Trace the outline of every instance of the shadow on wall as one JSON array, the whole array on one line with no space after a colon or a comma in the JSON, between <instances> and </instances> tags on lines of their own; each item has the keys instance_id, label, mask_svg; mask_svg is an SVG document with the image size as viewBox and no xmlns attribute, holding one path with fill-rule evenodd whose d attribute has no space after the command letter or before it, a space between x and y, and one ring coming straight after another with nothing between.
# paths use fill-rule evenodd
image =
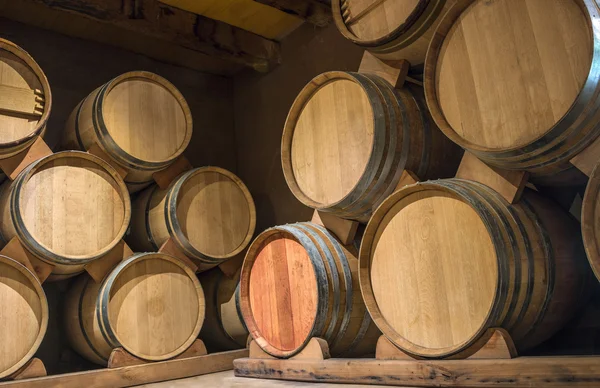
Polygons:
<instances>
[{"instance_id":1,"label":"shadow on wall","mask_svg":"<svg viewBox=\"0 0 600 388\"><path fill-rule=\"evenodd\" d=\"M236 145L238 165L238 174L247 185L254 196L257 208L257 233L271 226L309 220L313 211L297 201L288 188L283 175L280 158L280 148L281 136L288 111L300 90L313 78L320 73L334 70L357 71L362 56L363 50L344 39L333 24L326 28L319 28L306 23L282 42L282 64L270 73L265 75L244 71L234 78L234 100Z\"/></svg>"}]
</instances>

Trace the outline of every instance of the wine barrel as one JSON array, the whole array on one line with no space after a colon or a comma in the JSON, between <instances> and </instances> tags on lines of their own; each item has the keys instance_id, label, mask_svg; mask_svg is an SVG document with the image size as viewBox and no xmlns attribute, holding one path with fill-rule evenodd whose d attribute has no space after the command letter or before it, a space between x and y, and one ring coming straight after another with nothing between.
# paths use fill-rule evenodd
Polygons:
<instances>
[{"instance_id":1,"label":"wine barrel","mask_svg":"<svg viewBox=\"0 0 600 388\"><path fill-rule=\"evenodd\" d=\"M45 294L37 277L22 264L8 257L0 255L0 344L0 379L7 377L17 371L27 363L34 355L41 343L46 331L48 322L48 306Z\"/></svg>"},{"instance_id":2,"label":"wine barrel","mask_svg":"<svg viewBox=\"0 0 600 388\"><path fill-rule=\"evenodd\" d=\"M9 41L0 39L0 88L0 158L4 159L14 155L28 148L44 133L51 110L52 102L52 97L49 83L43 71L30 55L20 47Z\"/></svg>"},{"instance_id":3,"label":"wine barrel","mask_svg":"<svg viewBox=\"0 0 600 388\"><path fill-rule=\"evenodd\" d=\"M588 0L525 0L521 1L501 0L457 0L444 16L431 43L425 66L425 95L432 115L440 129L451 139L489 164L506 169L531 171L533 179L543 179L550 183L567 183L576 172L568 161L584 149L600 135L598 97L599 86L600 56L595 49L600 43L599 16L596 3ZM547 179L564 171L564 179Z\"/></svg>"},{"instance_id":4,"label":"wine barrel","mask_svg":"<svg viewBox=\"0 0 600 388\"><path fill-rule=\"evenodd\" d=\"M181 261L171 256L161 253L140 253L132 256L122 262L109 273L102 283L96 283L88 274L80 275L68 292L65 303L65 331L72 347L85 358L100 365L107 365L112 350L117 347L122 347L134 356L151 361L165 360L183 353L196 339L200 331L204 318L204 297L202 288L194 272Z\"/></svg>"},{"instance_id":5,"label":"wine barrel","mask_svg":"<svg viewBox=\"0 0 600 388\"><path fill-rule=\"evenodd\" d=\"M581 226L584 245L589 262L598 280L600 280L600 207L597 205L600 200L600 170L597 165L590 176L585 192L582 204L581 217Z\"/></svg>"},{"instance_id":6,"label":"wine barrel","mask_svg":"<svg viewBox=\"0 0 600 388\"><path fill-rule=\"evenodd\" d=\"M340 217L366 222L372 211L397 187L403 168L412 171L421 179L450 177L455 174L462 152L439 131L430 119L420 90L415 87L407 86L395 91L392 85L378 76L336 71L324 73L314 78L299 94L292 106L284 127L281 150L284 176L291 191L303 204L321 211L331 212Z\"/></svg>"},{"instance_id":7,"label":"wine barrel","mask_svg":"<svg viewBox=\"0 0 600 388\"><path fill-rule=\"evenodd\" d=\"M510 205L496 192L486 186L472 181L450 179L427 182L408 186L390 196L375 212L365 231L360 252L360 273L361 289L368 309L380 330L397 346L413 356L426 358L467 357L483 346L482 336L489 328L498 327L508 330L519 350L526 350L546 340L561 328L572 316L586 290L589 274L576 221L551 202L533 191L526 191L518 204Z\"/></svg>"},{"instance_id":8,"label":"wine barrel","mask_svg":"<svg viewBox=\"0 0 600 388\"><path fill-rule=\"evenodd\" d=\"M131 192L139 191L153 183L152 174L169 166L183 153L190 141L192 134L192 118L190 110L184 97L169 81L155 74L142 71L135 71L121 75L98 88L85 98L72 112L66 124L65 136L63 140L63 148L87 151L96 143L115 162L128 172L125 180Z\"/></svg>"},{"instance_id":9,"label":"wine barrel","mask_svg":"<svg viewBox=\"0 0 600 388\"><path fill-rule=\"evenodd\" d=\"M249 243L254 232L256 220L255 206L250 193L242 181L229 171L216 167L204 167L191 170L181 176L167 189L161 189L157 186L149 188L140 194L133 204L132 224L131 233L127 238L128 244L137 251L157 251L169 238L173 238L179 248L190 257L200 261L199 269L204 270L215 266L223 261L240 253Z\"/></svg>"},{"instance_id":10,"label":"wine barrel","mask_svg":"<svg viewBox=\"0 0 600 388\"><path fill-rule=\"evenodd\" d=\"M337 27L344 37L356 44L368 50L381 59L393 60L402 59L408 60L412 66L422 67L425 60L427 49L442 15L448 8L453 0L418 0L384 1L362 0L332 0L333 19Z\"/></svg>"},{"instance_id":11,"label":"wine barrel","mask_svg":"<svg viewBox=\"0 0 600 388\"><path fill-rule=\"evenodd\" d=\"M257 237L248 250L242 269L240 288L240 308L246 325L255 342L268 354L281 358L288 358L300 352L314 336L327 340L332 355L346 357L373 353L380 333L372 322L363 302L358 283L358 262L355 255L346 249L323 227L310 223L297 223L268 229Z\"/></svg>"},{"instance_id":12,"label":"wine barrel","mask_svg":"<svg viewBox=\"0 0 600 388\"><path fill-rule=\"evenodd\" d=\"M110 251L123 237L129 225L131 210L129 194L123 181L113 167L103 160L87 153L76 151L64 151L44 157L32 163L21 172L13 182L7 181L0 187L0 242L2 246L8 243L13 237L17 237L25 248L39 259L54 266L50 280L57 280L72 276L82 271L85 264L101 257Z\"/></svg>"},{"instance_id":13,"label":"wine barrel","mask_svg":"<svg viewBox=\"0 0 600 388\"><path fill-rule=\"evenodd\" d=\"M223 274L220 269L216 268L199 275L199 279L205 294L206 306L206 313L205 320L200 333L200 337L208 349L209 353L223 351L233 350L246 347L246 345L249 333L243 321L239 307L239 271L235 276L229 277Z\"/></svg>"}]
</instances>

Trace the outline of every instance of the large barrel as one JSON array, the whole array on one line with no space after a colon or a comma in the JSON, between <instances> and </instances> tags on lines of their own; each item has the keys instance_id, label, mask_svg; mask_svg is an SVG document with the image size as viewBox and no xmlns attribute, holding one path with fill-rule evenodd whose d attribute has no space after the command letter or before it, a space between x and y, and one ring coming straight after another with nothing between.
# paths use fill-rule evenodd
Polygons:
<instances>
[{"instance_id":1,"label":"large barrel","mask_svg":"<svg viewBox=\"0 0 600 388\"><path fill-rule=\"evenodd\" d=\"M297 223L268 229L257 237L248 250L242 269L240 288L240 307L247 327L256 343L266 352L276 357L287 358L299 353L314 336L327 340L332 355L345 357L363 355L374 352L376 342L380 333L372 322L363 302L358 283L358 262L355 255L345 248L323 227L310 223Z\"/></svg>"},{"instance_id":2,"label":"large barrel","mask_svg":"<svg viewBox=\"0 0 600 388\"><path fill-rule=\"evenodd\" d=\"M28 362L34 355L41 343L46 331L48 322L48 306L45 294L37 277L23 265L6 256L0 256L0 344L0 379L11 375Z\"/></svg>"},{"instance_id":3,"label":"large barrel","mask_svg":"<svg viewBox=\"0 0 600 388\"><path fill-rule=\"evenodd\" d=\"M597 205L600 201L600 169L596 166L589 178L582 204L581 217L581 225L584 244L587 256L591 266L598 280L600 280L600 206Z\"/></svg>"},{"instance_id":4,"label":"large barrel","mask_svg":"<svg viewBox=\"0 0 600 388\"><path fill-rule=\"evenodd\" d=\"M204 318L204 297L202 288L195 274L181 261L163 253L141 253L132 256L122 262L109 273L102 283L97 283L87 274L80 276L69 290L65 303L65 328L70 344L80 355L97 364L106 365L113 348L122 347L135 356L146 360L155 361L165 360L181 354L192 344L199 334Z\"/></svg>"},{"instance_id":5,"label":"large barrel","mask_svg":"<svg viewBox=\"0 0 600 388\"><path fill-rule=\"evenodd\" d=\"M425 60L427 49L441 17L453 0L401 0L385 1L363 0L332 0L333 19L337 27L344 37L364 48L383 59L403 59L408 60L412 66L422 66Z\"/></svg>"},{"instance_id":6,"label":"large barrel","mask_svg":"<svg viewBox=\"0 0 600 388\"><path fill-rule=\"evenodd\" d=\"M205 320L200 335L207 348L209 353L221 351L225 351L238 349L246 347L248 337L249 333L243 321L239 307L239 272L232 277L226 276L220 269L216 268L199 275L199 279L205 294L206 306L206 313Z\"/></svg>"},{"instance_id":7,"label":"large barrel","mask_svg":"<svg viewBox=\"0 0 600 388\"><path fill-rule=\"evenodd\" d=\"M0 39L0 98L0 158L4 159L14 155L28 148L39 137L44 133L51 109L52 101L50 86L43 71L30 55L17 45L4 39Z\"/></svg>"},{"instance_id":8,"label":"large barrel","mask_svg":"<svg viewBox=\"0 0 600 388\"><path fill-rule=\"evenodd\" d=\"M429 50L425 67L425 89L427 102L433 117L440 128L450 139L488 163L497 167L530 171L534 178L561 183L555 174L562 172L571 172L563 177L573 176L574 172L569 160L584 149L600 135L598 103L600 60L600 52L596 49L600 43L600 17L596 2L589 0L458 0L443 17Z\"/></svg>"},{"instance_id":9,"label":"large barrel","mask_svg":"<svg viewBox=\"0 0 600 388\"><path fill-rule=\"evenodd\" d=\"M86 151L96 144L115 162L128 172L125 180L131 192L140 190L153 183L152 174L169 166L183 153L190 141L192 134L192 116L184 97L169 81L155 74L142 71L136 71L123 74L103 85L91 93L76 107L67 121L63 146L68 149L77 149Z\"/></svg>"},{"instance_id":10,"label":"large barrel","mask_svg":"<svg viewBox=\"0 0 600 388\"><path fill-rule=\"evenodd\" d=\"M60 279L71 276L82 271L85 264L105 255L122 239L129 225L131 210L130 198L125 184L114 168L98 157L80 151L66 151L50 155L35 161L22 171L13 182L7 181L0 188L0 243L4 245L16 236L26 249L39 259L54 266L51 279Z\"/></svg>"},{"instance_id":11,"label":"large barrel","mask_svg":"<svg viewBox=\"0 0 600 388\"><path fill-rule=\"evenodd\" d=\"M429 116L420 90L415 87L405 87L396 91L389 83L378 76L336 71L321 74L313 79L300 93L291 107L283 132L281 149L283 171L290 190L305 205L343 217L366 222L372 212L396 187L403 169L410 170L422 179L449 177L455 174L461 155L460 149L450 142L435 126Z\"/></svg>"},{"instance_id":12,"label":"large barrel","mask_svg":"<svg viewBox=\"0 0 600 388\"><path fill-rule=\"evenodd\" d=\"M427 182L408 186L390 196L375 212L365 231L360 252L360 283L365 302L376 324L393 343L411 355L424 358L466 357L483 345L480 340L488 329L498 327L507 329L519 350L526 350L548 339L566 323L579 305L590 277L576 221L553 203L533 191L526 191L518 204L510 205L496 192L484 185L467 180L451 179Z\"/></svg>"},{"instance_id":13,"label":"large barrel","mask_svg":"<svg viewBox=\"0 0 600 388\"><path fill-rule=\"evenodd\" d=\"M161 189L156 186L147 189L134 201L131 233L126 240L134 250L141 251L157 251L170 237L187 256L200 261L199 269L204 270L215 266L223 261L240 253L249 243L253 235L256 222L255 206L250 193L242 181L231 172L217 167L203 167L189 171L181 176L167 189Z\"/></svg>"}]
</instances>

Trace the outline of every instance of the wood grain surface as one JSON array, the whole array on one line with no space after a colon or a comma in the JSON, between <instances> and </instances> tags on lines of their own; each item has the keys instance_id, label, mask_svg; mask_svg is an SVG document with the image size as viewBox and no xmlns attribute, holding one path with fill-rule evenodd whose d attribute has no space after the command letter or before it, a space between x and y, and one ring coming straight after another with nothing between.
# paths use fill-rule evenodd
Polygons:
<instances>
[{"instance_id":1,"label":"wood grain surface","mask_svg":"<svg viewBox=\"0 0 600 388\"><path fill-rule=\"evenodd\" d=\"M427 101L433 117L442 131L455 142L490 164L501 168L527 170L536 176L550 176L569 170L572 166L567 162L595 140L600 133L595 124L597 118L598 58L593 54L600 39L600 32L595 26L599 17L596 2L584 0L528 0L516 2L509 1L457 0L445 14L432 41L425 66L424 82Z\"/></svg>"},{"instance_id":2,"label":"wood grain surface","mask_svg":"<svg viewBox=\"0 0 600 388\"><path fill-rule=\"evenodd\" d=\"M152 174L164 169L174 162L184 151L191 139L193 123L191 113L185 99L178 89L167 80L153 73L141 71L136 71L123 74L111 80L90 93L72 112L66 124L62 144L62 148L86 151L96 144L115 162L127 171L126 181L131 192L139 191L153 182Z\"/></svg>"},{"instance_id":3,"label":"wood grain surface","mask_svg":"<svg viewBox=\"0 0 600 388\"><path fill-rule=\"evenodd\" d=\"M349 28L359 39L368 41L383 38L402 26L424 1L420 0L408 0L399 2L387 0L346 0L345 2L347 11L346 24Z\"/></svg>"},{"instance_id":4,"label":"wood grain surface","mask_svg":"<svg viewBox=\"0 0 600 388\"><path fill-rule=\"evenodd\" d=\"M162 253L144 253L134 255L121 263L109 274L101 284L96 283L86 275L80 277L69 292L66 304L66 325L70 342L81 355L98 364L106 365L112 349L121 346L135 356L146 360L157 361L168 359L183 353L198 336L204 317L204 297L201 286L193 272L182 261Z\"/></svg>"},{"instance_id":5,"label":"wood grain surface","mask_svg":"<svg viewBox=\"0 0 600 388\"><path fill-rule=\"evenodd\" d=\"M247 247L254 233L256 221L256 212L254 202L250 193L242 181L229 171L216 167L202 167L190 171L181 176L167 190L154 186L141 193L133 204L132 229L127 242L138 251L147 251L156 250L170 238L174 239L180 249L189 256L212 265L217 265L225 259L235 256Z\"/></svg>"},{"instance_id":6,"label":"wood grain surface","mask_svg":"<svg viewBox=\"0 0 600 388\"><path fill-rule=\"evenodd\" d=\"M9 376L27 363L36 352L45 334L48 321L48 306L45 294L36 276L24 266L10 258L5 256L0 256L0 344L0 379Z\"/></svg>"},{"instance_id":7,"label":"wood grain surface","mask_svg":"<svg viewBox=\"0 0 600 388\"><path fill-rule=\"evenodd\" d=\"M44 130L51 110L52 100L49 83L40 67L28 53L8 40L0 39L0 90L2 94L0 98L0 143L3 147L0 151L0 157L4 158L15 154L22 150L32 143Z\"/></svg>"},{"instance_id":8,"label":"wood grain surface","mask_svg":"<svg viewBox=\"0 0 600 388\"><path fill-rule=\"evenodd\" d=\"M414 184L393 193L375 212L365 231L360 250L361 288L365 302L374 321L390 341L415 358L467 358L486 344L483 340L488 329L499 327L508 331L520 351L527 350L552 336L571 318L584 298L590 273L582 253L582 247L576 222L554 204L528 189L519 203L511 205L498 193L480 183L458 179L447 179Z\"/></svg>"},{"instance_id":9,"label":"wood grain surface","mask_svg":"<svg viewBox=\"0 0 600 388\"><path fill-rule=\"evenodd\" d=\"M54 274L74 274L81 271L84 264L100 257L112 249L122 238L129 224L131 206L128 192L122 179L109 164L98 158L89 154L75 151L65 151L42 158L27 167L13 182L7 181L1 187L0 204L3 220L0 230L5 241L17 236L28 250L41 259L55 266Z\"/></svg>"}]
</instances>

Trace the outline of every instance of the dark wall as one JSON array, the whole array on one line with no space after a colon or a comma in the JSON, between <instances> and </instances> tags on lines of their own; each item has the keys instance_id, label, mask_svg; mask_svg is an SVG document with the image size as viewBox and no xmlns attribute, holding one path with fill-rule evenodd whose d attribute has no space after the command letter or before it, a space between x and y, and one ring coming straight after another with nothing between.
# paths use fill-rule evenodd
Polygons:
<instances>
[{"instance_id":1,"label":"dark wall","mask_svg":"<svg viewBox=\"0 0 600 388\"><path fill-rule=\"evenodd\" d=\"M238 164L238 173L251 191L257 206L257 233L273 225L301 221L306 221L310 219L312 211L297 201L288 188L283 175L280 158L280 141L287 113L299 91L315 76L326 71L336 70L357 71L362 55L363 50L344 39L333 24L322 30L306 23L285 39L282 44L283 64L267 75L245 72L240 74L234 78L234 94L236 145Z\"/></svg>"},{"instance_id":2,"label":"dark wall","mask_svg":"<svg viewBox=\"0 0 600 388\"><path fill-rule=\"evenodd\" d=\"M185 155L194 166L215 165L236 172L232 81L226 78L202 73L155 61L147 57L109 46L70 37L0 18L0 37L14 42L30 53L44 71L49 81L53 95L53 106L46 133L45 140L52 147L56 146L67 118L78 102L97 87L122 73L135 70L146 70L160 75L172 82L182 92L190 107L194 122L194 133ZM36 356L43 360L50 374L89 369L96 367L70 350L65 337L62 322L62 303L69 281L44 284L50 308L50 315L47 333Z\"/></svg>"},{"instance_id":3,"label":"dark wall","mask_svg":"<svg viewBox=\"0 0 600 388\"><path fill-rule=\"evenodd\" d=\"M153 72L162 76L174 84L181 92L190 106L194 123L194 132L190 145L185 154L194 166L214 165L235 171L236 167L232 100L233 96L232 81L224 77L205 74L196 71L158 62L147 57L110 46L74 38L0 18L0 37L16 43L29 53L43 69L49 81L53 96L53 105L45 139L52 148L59 140L66 120L75 106L88 94L96 88L117 76L128 71L143 70Z\"/></svg>"}]
</instances>

